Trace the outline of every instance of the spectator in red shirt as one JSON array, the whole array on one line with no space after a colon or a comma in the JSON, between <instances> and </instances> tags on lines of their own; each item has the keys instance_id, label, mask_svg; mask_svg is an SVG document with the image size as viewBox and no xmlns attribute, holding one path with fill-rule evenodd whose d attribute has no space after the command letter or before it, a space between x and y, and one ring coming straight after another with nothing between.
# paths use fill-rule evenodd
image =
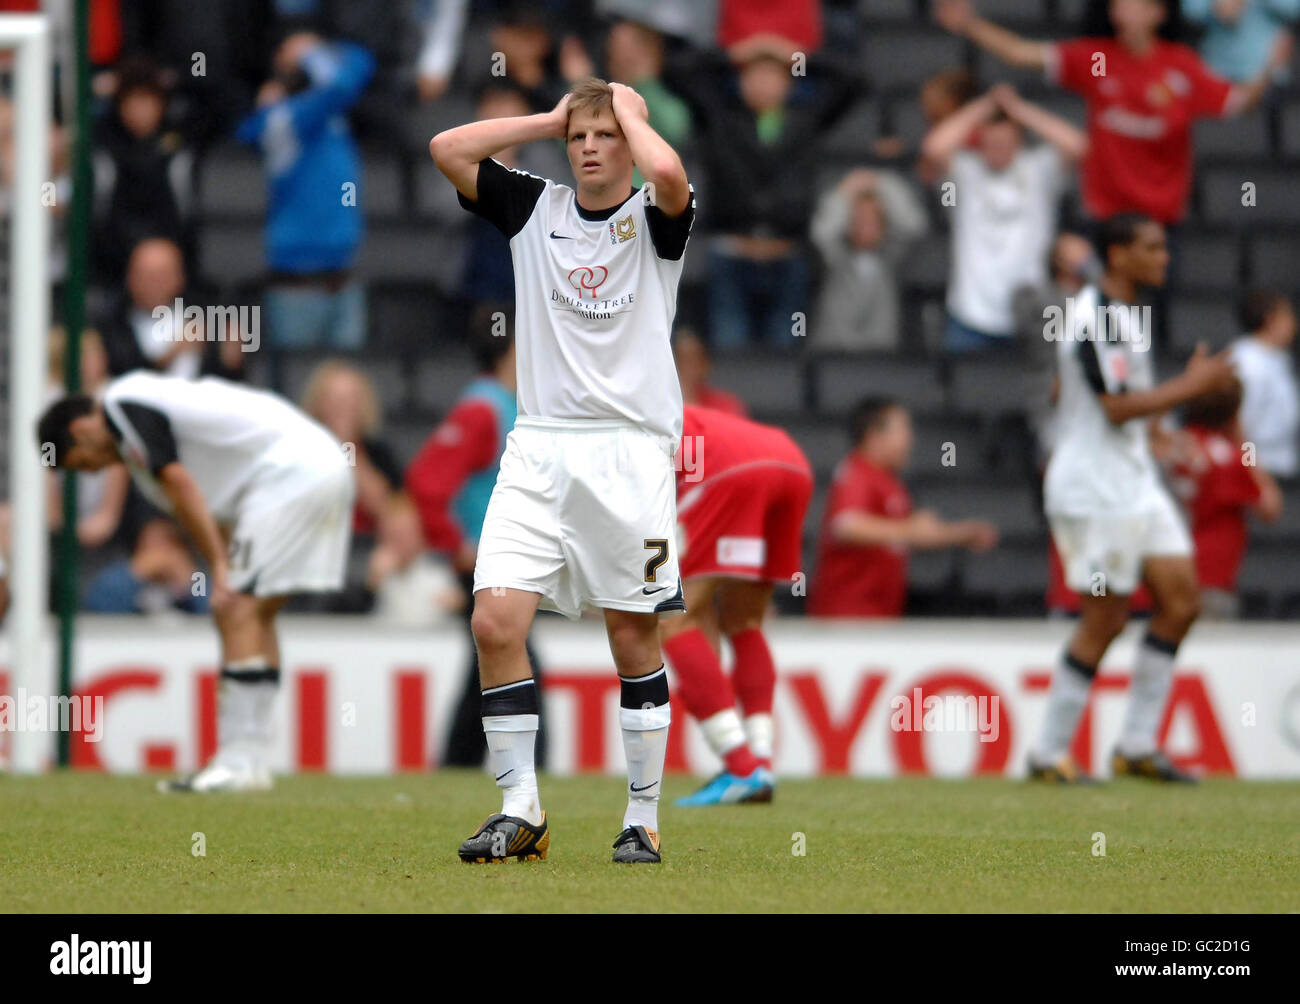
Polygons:
<instances>
[{"instance_id":1,"label":"spectator in red shirt","mask_svg":"<svg viewBox=\"0 0 1300 1004\"><path fill-rule=\"evenodd\" d=\"M971 0L936 0L935 17L944 28L964 36L1010 66L1044 71L1049 80L1081 95L1087 102L1089 149L1082 168L1084 209L1092 217L1101 221L1123 212L1139 212L1167 224L1179 222L1185 214L1192 183L1192 124L1196 118L1231 116L1255 107L1266 91L1275 68L1289 59L1289 47L1280 44L1266 68L1249 83L1233 84L1211 72L1194 49L1159 37L1169 13L1168 0L1110 0L1109 17L1115 36L1076 39L1053 43L1026 39L976 15Z\"/></svg>"},{"instance_id":2,"label":"spectator in red shirt","mask_svg":"<svg viewBox=\"0 0 1300 1004\"><path fill-rule=\"evenodd\" d=\"M910 415L900 403L891 399L869 398L855 407L850 428L855 447L836 470L820 532L817 574L809 591L808 614L825 617L901 617L906 591L907 557L909 550L962 547L982 553L996 546L998 535L993 524L976 520L945 522L930 510L913 511L911 497L898 476L907 464L914 439Z\"/></svg>"},{"instance_id":3,"label":"spectator in red shirt","mask_svg":"<svg viewBox=\"0 0 1300 1004\"><path fill-rule=\"evenodd\" d=\"M1247 512L1271 523L1282 515L1282 493L1267 471L1253 463L1244 445L1238 415L1243 393L1239 382L1226 391L1212 393L1192 400L1184 407L1183 426L1171 473L1175 490L1188 509L1194 543L1196 572L1202 593L1203 617L1235 618L1238 608L1236 589L1238 573L1247 545Z\"/></svg>"},{"instance_id":4,"label":"spectator in red shirt","mask_svg":"<svg viewBox=\"0 0 1300 1004\"><path fill-rule=\"evenodd\" d=\"M736 395L713 386L708 381L712 366L712 360L706 345L691 329L681 328L673 338L674 357L684 404L705 407L743 418L748 417L748 410L742 399Z\"/></svg>"}]
</instances>

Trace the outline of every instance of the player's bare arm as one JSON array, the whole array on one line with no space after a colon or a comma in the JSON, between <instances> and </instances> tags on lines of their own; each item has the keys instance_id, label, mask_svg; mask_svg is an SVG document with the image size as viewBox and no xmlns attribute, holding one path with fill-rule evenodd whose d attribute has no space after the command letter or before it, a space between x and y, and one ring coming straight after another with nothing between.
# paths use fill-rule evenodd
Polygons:
<instances>
[{"instance_id":1,"label":"player's bare arm","mask_svg":"<svg viewBox=\"0 0 1300 1004\"><path fill-rule=\"evenodd\" d=\"M1049 44L1024 38L977 15L971 0L937 0L934 10L934 18L939 25L949 31L967 38L979 47L1008 65L1014 67L1042 71L1047 65Z\"/></svg>"},{"instance_id":2,"label":"player's bare arm","mask_svg":"<svg viewBox=\"0 0 1300 1004\"><path fill-rule=\"evenodd\" d=\"M1117 425L1133 419L1161 414L1207 392L1224 388L1236 377L1227 350L1211 356L1204 344L1200 343L1181 374L1148 390L1101 394L1099 400L1110 422Z\"/></svg>"},{"instance_id":3,"label":"player's bare arm","mask_svg":"<svg viewBox=\"0 0 1300 1004\"><path fill-rule=\"evenodd\" d=\"M175 516L197 546L207 563L212 582L209 601L217 611L227 597L228 564L222 535L192 476L180 462L174 460L159 471L157 477L159 484L172 504Z\"/></svg>"},{"instance_id":4,"label":"player's bare arm","mask_svg":"<svg viewBox=\"0 0 1300 1004\"><path fill-rule=\"evenodd\" d=\"M676 217L686 210L690 197L687 176L679 156L673 149L649 124L647 107L643 98L632 88L618 83L611 83L614 115L625 136L635 164L647 181L653 185L655 205L668 216Z\"/></svg>"},{"instance_id":5,"label":"player's bare arm","mask_svg":"<svg viewBox=\"0 0 1300 1004\"><path fill-rule=\"evenodd\" d=\"M439 169L468 200L477 201L478 170L480 162L507 148L539 140L565 138L568 116L566 108L569 99L567 93L551 111L528 116L497 118L473 122L441 132L430 141L430 154Z\"/></svg>"}]
</instances>

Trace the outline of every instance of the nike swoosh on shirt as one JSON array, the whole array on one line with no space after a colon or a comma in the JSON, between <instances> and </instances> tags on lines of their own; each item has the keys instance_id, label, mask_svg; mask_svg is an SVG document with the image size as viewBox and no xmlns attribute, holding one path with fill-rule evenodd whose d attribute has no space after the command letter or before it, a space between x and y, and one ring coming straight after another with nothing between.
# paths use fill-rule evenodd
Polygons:
<instances>
[{"instance_id":1,"label":"nike swoosh on shirt","mask_svg":"<svg viewBox=\"0 0 1300 1004\"><path fill-rule=\"evenodd\" d=\"M551 230L550 237L553 239L574 239L573 237L566 235L559 235L555 232Z\"/></svg>"}]
</instances>

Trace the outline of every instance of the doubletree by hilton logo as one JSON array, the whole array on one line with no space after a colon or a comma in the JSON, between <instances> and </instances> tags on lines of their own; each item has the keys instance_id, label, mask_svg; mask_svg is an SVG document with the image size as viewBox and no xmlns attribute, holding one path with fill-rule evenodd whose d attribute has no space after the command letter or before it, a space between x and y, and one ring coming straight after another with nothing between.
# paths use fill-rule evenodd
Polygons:
<instances>
[{"instance_id":1,"label":"doubletree by hilton logo","mask_svg":"<svg viewBox=\"0 0 1300 1004\"><path fill-rule=\"evenodd\" d=\"M580 300L585 292L590 293L590 300L595 300L597 291L604 283L608 276L608 270L605 266L598 265L594 266L580 266L573 269L568 273L568 281L577 291Z\"/></svg>"}]
</instances>

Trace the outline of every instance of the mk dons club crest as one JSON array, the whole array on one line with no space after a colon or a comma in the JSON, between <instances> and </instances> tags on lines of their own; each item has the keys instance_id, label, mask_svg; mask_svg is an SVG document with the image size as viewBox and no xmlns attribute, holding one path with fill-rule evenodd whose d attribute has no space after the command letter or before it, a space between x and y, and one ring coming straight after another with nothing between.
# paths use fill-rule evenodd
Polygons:
<instances>
[{"instance_id":1,"label":"mk dons club crest","mask_svg":"<svg viewBox=\"0 0 1300 1004\"><path fill-rule=\"evenodd\" d=\"M633 215L630 214L624 218L615 222L611 220L609 232L612 245L623 244L637 237Z\"/></svg>"}]
</instances>

